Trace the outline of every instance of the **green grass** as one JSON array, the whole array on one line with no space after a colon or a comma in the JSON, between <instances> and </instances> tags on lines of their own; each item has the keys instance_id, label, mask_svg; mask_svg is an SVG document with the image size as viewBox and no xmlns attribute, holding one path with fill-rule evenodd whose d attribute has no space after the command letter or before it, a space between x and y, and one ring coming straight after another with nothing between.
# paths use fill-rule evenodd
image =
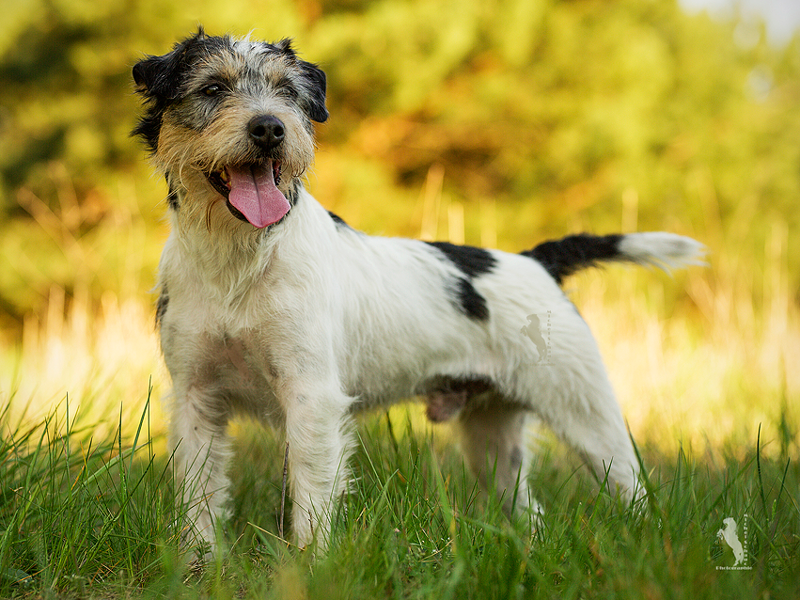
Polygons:
<instances>
[{"instance_id":1,"label":"green grass","mask_svg":"<svg viewBox=\"0 0 800 600\"><path fill-rule=\"evenodd\" d=\"M232 516L220 533L228 552L200 570L187 568L180 556L179 530L187 524L173 506L172 467L162 438L150 439L149 408L144 408L134 435L93 439L91 426L52 417L28 429L16 426L4 412L0 458L0 598L34 598L461 598L797 598L800 593L800 513L797 500L800 470L784 451L768 458L762 455L756 439L743 459L730 456L667 456L641 449L648 476L649 499L634 508L622 505L603 491L574 457L546 437L540 441L531 483L547 509L542 526L532 537L524 526L507 521L496 501L480 493L453 446L442 442L448 431L421 427L414 408L369 416L359 426L361 441L353 459L354 483L336 520L330 552L316 559L278 539L284 445L276 435L248 423L237 424L237 456L232 473L234 498ZM734 563L732 551L715 536L727 516L747 526L747 570L719 570Z\"/></svg>"}]
</instances>

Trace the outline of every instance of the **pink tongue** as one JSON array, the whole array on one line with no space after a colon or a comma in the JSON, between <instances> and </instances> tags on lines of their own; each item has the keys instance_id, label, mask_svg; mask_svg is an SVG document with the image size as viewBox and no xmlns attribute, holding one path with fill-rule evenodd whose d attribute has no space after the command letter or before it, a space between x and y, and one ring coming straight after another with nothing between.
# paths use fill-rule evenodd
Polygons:
<instances>
[{"instance_id":1,"label":"pink tongue","mask_svg":"<svg viewBox=\"0 0 800 600\"><path fill-rule=\"evenodd\" d=\"M231 187L228 200L254 227L263 228L280 220L289 211L290 206L286 198L277 188L274 181L272 163L239 168L227 167Z\"/></svg>"}]
</instances>

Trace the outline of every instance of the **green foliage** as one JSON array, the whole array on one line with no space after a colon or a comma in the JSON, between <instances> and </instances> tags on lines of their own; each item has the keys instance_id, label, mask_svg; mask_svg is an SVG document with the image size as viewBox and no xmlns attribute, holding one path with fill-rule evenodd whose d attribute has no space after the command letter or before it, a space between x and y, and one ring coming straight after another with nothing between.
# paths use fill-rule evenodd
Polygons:
<instances>
[{"instance_id":1,"label":"green foliage","mask_svg":"<svg viewBox=\"0 0 800 600\"><path fill-rule=\"evenodd\" d=\"M544 235L561 235L580 226L600 231L619 230L624 196L637 200L623 226L694 231L711 244L761 253L769 229L777 219L796 232L800 191L800 110L800 54L797 43L775 50L762 41L745 49L734 44L733 23L714 23L704 16L686 17L672 1L556 2L549 0L340 0L328 1L256 0L245 7L213 0L179 3L64 0L29 0L9 4L0 27L0 175L1 254L9 266L0 276L0 304L13 319L43 306L53 283L72 291L87 288L96 298L105 288L121 292L112 275L126 266L124 253L114 250L115 237L129 224L148 230L136 280L148 281L157 257L163 187L149 178L141 147L128 137L138 109L130 81L130 67L144 53L163 53L202 22L211 33L253 33L268 40L291 35L306 58L320 63L329 74L331 121L320 128L320 170L310 183L323 202L370 232L418 233L417 197L432 166L444 168L443 194L466 205L467 242L480 243L481 203L497 201L499 245L512 250L530 246ZM64 250L62 234L51 227L53 220L65 223L69 245L82 247L82 254ZM717 235L743 219L753 224L738 238ZM797 287L798 252L790 252L793 289ZM387 198L386 205L374 211L374 198Z\"/></svg>"}]
</instances>

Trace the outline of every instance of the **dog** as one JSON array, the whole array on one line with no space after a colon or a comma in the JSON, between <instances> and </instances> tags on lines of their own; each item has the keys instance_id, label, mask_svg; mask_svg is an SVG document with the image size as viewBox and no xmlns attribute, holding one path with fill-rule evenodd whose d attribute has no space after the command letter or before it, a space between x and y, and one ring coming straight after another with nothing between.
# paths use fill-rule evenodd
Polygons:
<instances>
[{"instance_id":1,"label":"dog","mask_svg":"<svg viewBox=\"0 0 800 600\"><path fill-rule=\"evenodd\" d=\"M641 492L637 459L596 344L585 321L559 287L565 277L580 269L611 260L676 268L697 262L702 246L690 238L659 232L598 236L582 234L544 243L518 254L438 242L367 236L324 208L305 190L302 178L312 164L315 149L314 124L326 121L326 75L317 65L301 60L288 39L273 43L208 35L201 29L164 55L143 57L132 69L136 90L144 99L144 111L133 133L143 138L155 167L166 176L171 231L160 259L156 319L164 358L172 380L170 434L182 502L192 519L194 540L216 549L214 523L224 514L229 453L226 426L231 415L244 412L281 429L286 436L293 531L296 544L325 550L337 498L346 490L354 413L415 397L423 399L432 422L455 420L462 436L464 457L484 488L496 494L508 515L536 515L541 509L525 482L530 463L525 437L528 415L536 415L581 455L598 476L629 501ZM549 328L538 344L524 330L535 322Z\"/></svg>"}]
</instances>

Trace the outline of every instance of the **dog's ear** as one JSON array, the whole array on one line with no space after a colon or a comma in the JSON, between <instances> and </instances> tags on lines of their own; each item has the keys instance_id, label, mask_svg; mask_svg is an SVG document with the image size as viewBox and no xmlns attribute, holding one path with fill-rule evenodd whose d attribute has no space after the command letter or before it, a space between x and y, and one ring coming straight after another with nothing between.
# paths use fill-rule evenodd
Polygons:
<instances>
[{"instance_id":1,"label":"dog's ear","mask_svg":"<svg viewBox=\"0 0 800 600\"><path fill-rule=\"evenodd\" d=\"M225 38L209 38L200 27L195 35L177 44L171 52L162 56L150 56L138 62L133 68L133 76L137 92L143 95L147 109L131 134L141 136L145 141L151 153L155 154L157 150L163 115L168 106L174 102L180 94L185 71L202 55L203 49L213 41L226 42Z\"/></svg>"},{"instance_id":2,"label":"dog's ear","mask_svg":"<svg viewBox=\"0 0 800 600\"><path fill-rule=\"evenodd\" d=\"M284 54L292 58L297 57L292 45L294 41L290 38L285 38L271 45L273 48L279 52Z\"/></svg>"},{"instance_id":3,"label":"dog's ear","mask_svg":"<svg viewBox=\"0 0 800 600\"><path fill-rule=\"evenodd\" d=\"M308 93L305 99L306 103L305 109L310 118L315 121L321 123L327 121L329 114L325 105L326 97L326 75L317 65L303 61L299 61L299 65L308 84Z\"/></svg>"},{"instance_id":4,"label":"dog's ear","mask_svg":"<svg viewBox=\"0 0 800 600\"><path fill-rule=\"evenodd\" d=\"M138 62L133 68L133 76L137 92L150 97L156 97L171 100L176 98L178 90L177 79L173 76L179 65L179 58L177 50L163 56L151 56Z\"/></svg>"},{"instance_id":5,"label":"dog's ear","mask_svg":"<svg viewBox=\"0 0 800 600\"><path fill-rule=\"evenodd\" d=\"M171 52L162 56L150 56L138 62L133 68L132 74L137 91L147 97L165 100L174 100L178 97L182 80L180 74L192 61L193 57L197 55L197 50L208 38L201 26L196 34L177 44Z\"/></svg>"},{"instance_id":6,"label":"dog's ear","mask_svg":"<svg viewBox=\"0 0 800 600\"><path fill-rule=\"evenodd\" d=\"M299 59L293 47L293 42L291 38L285 38L269 46L281 53L299 68L305 81L307 93L303 101L303 107L309 118L320 123L327 121L329 114L325 106L326 94L326 75L317 65Z\"/></svg>"}]
</instances>

